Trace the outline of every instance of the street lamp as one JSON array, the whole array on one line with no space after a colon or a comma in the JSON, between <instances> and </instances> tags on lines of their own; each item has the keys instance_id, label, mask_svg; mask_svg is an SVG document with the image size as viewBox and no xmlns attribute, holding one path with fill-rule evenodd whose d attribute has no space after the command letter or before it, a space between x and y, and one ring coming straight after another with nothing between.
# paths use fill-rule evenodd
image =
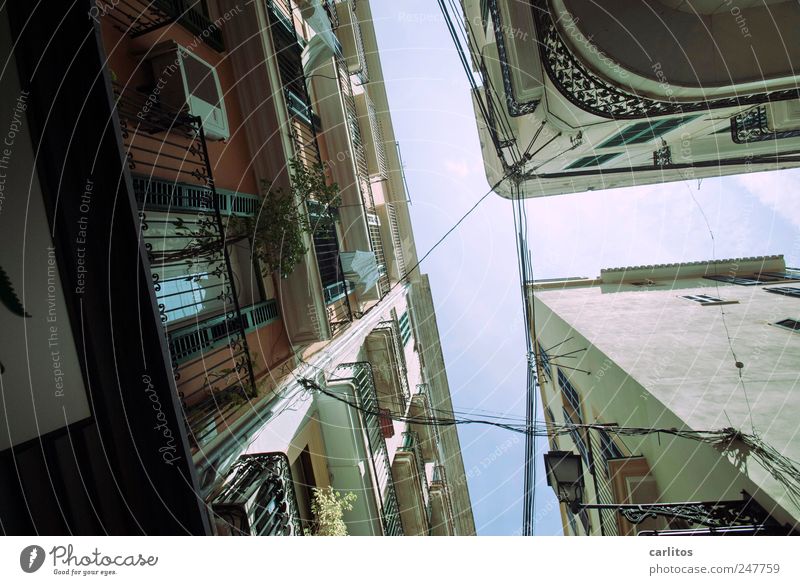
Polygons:
<instances>
[{"instance_id":1,"label":"street lamp","mask_svg":"<svg viewBox=\"0 0 800 585\"><path fill-rule=\"evenodd\" d=\"M795 531L788 525L782 526L748 494L743 491L741 500L724 501L628 504L586 504L582 503L584 483L581 457L571 452L561 451L552 451L543 455L548 485L553 488L559 501L567 504L572 513L576 514L583 510L609 510L616 511L632 524L637 525L649 518L663 517L683 520L689 523L707 527L711 533L740 532L744 528L755 534L790 534Z\"/></svg>"},{"instance_id":2,"label":"street lamp","mask_svg":"<svg viewBox=\"0 0 800 585\"><path fill-rule=\"evenodd\" d=\"M566 503L575 514L579 511L583 497L584 480L581 457L571 452L561 451L552 451L544 455L544 460L548 485L552 487L556 493L558 501Z\"/></svg>"}]
</instances>

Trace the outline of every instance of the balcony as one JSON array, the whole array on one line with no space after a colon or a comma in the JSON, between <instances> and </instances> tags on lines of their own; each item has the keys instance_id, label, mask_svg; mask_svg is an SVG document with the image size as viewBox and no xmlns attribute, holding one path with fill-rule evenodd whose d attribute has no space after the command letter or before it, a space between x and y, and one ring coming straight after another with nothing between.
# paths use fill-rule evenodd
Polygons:
<instances>
[{"instance_id":1,"label":"balcony","mask_svg":"<svg viewBox=\"0 0 800 585\"><path fill-rule=\"evenodd\" d=\"M693 59L686 60L687 54L683 51L670 60L653 56L656 44L643 51L630 51L616 30L641 30L654 14L629 10L626 15L632 21L624 23L618 20L608 27L602 7L593 3L562 1L557 9L545 0L533 0L533 17L542 65L550 80L566 99L582 109L600 117L619 120L646 118L763 103L798 98L796 85L786 81L792 78L791 60L786 52L769 60L771 66L783 65L784 72L766 72L757 66L749 52L733 59L729 56L737 50L721 49L716 45L715 55L725 55L740 69L751 69L748 75L717 67L704 72L695 68ZM498 7L504 4L489 0L496 29L516 30L517 18L510 23L497 21ZM610 82L608 76L619 77L613 68L605 67L600 56L621 64L620 68L626 75ZM643 70L629 60L647 54L648 64ZM670 83L662 83L650 65L653 61L664 65L658 70ZM592 34L582 30L588 22L605 34ZM715 42L739 38L735 33L719 34ZM585 45L573 42L576 34L592 40ZM686 19L687 13L664 11L657 18L663 18L668 13ZM667 24L665 29L677 32L685 27ZM669 43L657 43L659 53L669 49ZM771 49L762 47L755 54L763 55ZM764 43L769 43L769 34L761 35ZM722 30L717 22L713 28L718 32ZM702 87L697 87L697 81L704 78ZM791 26L789 18L782 26ZM758 79L759 83L750 83L749 79ZM695 51L701 45L693 43ZM723 79L712 80L721 74ZM659 26L666 26L662 19ZM604 71L600 76L595 70Z\"/></svg>"},{"instance_id":2,"label":"balcony","mask_svg":"<svg viewBox=\"0 0 800 585\"><path fill-rule=\"evenodd\" d=\"M455 517L453 511L450 490L446 477L444 465L436 465L434 468L433 477L430 486L431 516L431 535L436 536L451 536L455 535Z\"/></svg>"},{"instance_id":3,"label":"balcony","mask_svg":"<svg viewBox=\"0 0 800 585\"><path fill-rule=\"evenodd\" d=\"M302 44L296 33L296 26L287 26L287 16L294 24L292 6L287 2L272 1L268 4L276 60L287 110L288 130L294 153L294 159L308 169L319 168L322 162L317 136L320 120L314 111L306 85L306 79L302 62ZM336 226L338 221L338 210L326 207L317 201L310 199L305 202L312 231L312 242L317 263L327 319L333 336L353 318L350 300L351 286L345 278L340 257L340 244Z\"/></svg>"},{"instance_id":4,"label":"balcony","mask_svg":"<svg viewBox=\"0 0 800 585\"><path fill-rule=\"evenodd\" d=\"M417 433L420 443L420 451L424 461L431 462L435 460L437 455L437 442L436 427L429 424L418 424L410 423L410 429ZM417 419L430 420L435 418L430 401L429 389L427 384L421 384L417 386L417 391L411 398L408 415L410 419Z\"/></svg>"},{"instance_id":5,"label":"balcony","mask_svg":"<svg viewBox=\"0 0 800 585\"><path fill-rule=\"evenodd\" d=\"M356 103L357 112L359 117L361 133L364 140L365 153L367 158L367 170L371 177L379 177L385 180L389 178L389 173L382 128L374 105L368 93L364 92L354 96Z\"/></svg>"},{"instance_id":6,"label":"balcony","mask_svg":"<svg viewBox=\"0 0 800 585\"><path fill-rule=\"evenodd\" d=\"M225 49L221 31L217 23L210 20L205 1L189 0L118 0L104 15L115 23L116 28L134 38L146 34L173 23L178 22L197 37L214 49L221 52Z\"/></svg>"},{"instance_id":7,"label":"balcony","mask_svg":"<svg viewBox=\"0 0 800 585\"><path fill-rule=\"evenodd\" d=\"M213 191L207 187L173 181L166 181L154 176L133 175L132 180L137 203L140 208L147 208L153 211L174 212L199 212L204 211L213 214L215 199L221 215L226 216L251 216L258 213L261 203L261 197L257 195L237 192L218 188Z\"/></svg>"},{"instance_id":8,"label":"balcony","mask_svg":"<svg viewBox=\"0 0 800 585\"><path fill-rule=\"evenodd\" d=\"M405 416L410 395L403 347L395 321L381 322L379 327L373 330L366 339L366 351L374 373L379 406L398 416Z\"/></svg>"},{"instance_id":9,"label":"balcony","mask_svg":"<svg viewBox=\"0 0 800 585\"><path fill-rule=\"evenodd\" d=\"M361 28L358 18L349 0L337 3L335 9L337 16L338 27L336 33L342 48L342 52L347 68L348 75L357 75L361 83L368 83L369 77Z\"/></svg>"},{"instance_id":10,"label":"balcony","mask_svg":"<svg viewBox=\"0 0 800 585\"><path fill-rule=\"evenodd\" d=\"M359 122L358 112L348 71L345 65L345 60L340 56L336 56L336 62L337 68L336 73L343 102L347 129L349 133L353 161L355 164L356 176L361 196L361 203L366 214L369 242L371 250L375 255L376 261L382 273L377 290L379 299L384 297L391 287L386 270L386 261L384 252L380 226L373 194L367 154Z\"/></svg>"},{"instance_id":11,"label":"balcony","mask_svg":"<svg viewBox=\"0 0 800 585\"><path fill-rule=\"evenodd\" d=\"M296 499L288 458L284 453L263 453L265 454L244 455L233 465L223 485L211 501L217 534L232 536L303 536L300 514Z\"/></svg>"},{"instance_id":12,"label":"balcony","mask_svg":"<svg viewBox=\"0 0 800 585\"><path fill-rule=\"evenodd\" d=\"M398 536L403 534L403 530L392 468L381 425L378 398L371 365L367 361L339 365L333 377L329 381L331 385L348 384L353 387L355 399L359 406L358 414L360 425L366 436L367 463L374 497L381 523L383 534L389 536ZM356 468L359 476L363 476L365 470ZM322 425L325 433L329 425ZM367 502L361 501L362 506Z\"/></svg>"},{"instance_id":13,"label":"balcony","mask_svg":"<svg viewBox=\"0 0 800 585\"><path fill-rule=\"evenodd\" d=\"M405 431L403 435L403 443L396 453L392 466L392 474L395 479L397 495L404 532L408 535L429 535L431 525L431 508L430 493L424 461L421 454L419 437L412 431Z\"/></svg>"},{"instance_id":14,"label":"balcony","mask_svg":"<svg viewBox=\"0 0 800 585\"><path fill-rule=\"evenodd\" d=\"M253 279L253 262L239 257L240 251L232 258L230 242L223 231L221 206L229 216L253 213L261 200L257 197L216 190L211 172L202 125L199 119L183 112L171 111L135 92L117 90L117 110L135 197L139 205L140 233L147 253L157 308L168 338L173 371L193 450L201 449L246 410L242 406L257 393L252 359L246 335L279 319L276 300L251 299L251 291L238 292L236 284ZM241 302L249 302L243 310Z\"/></svg>"}]
</instances>

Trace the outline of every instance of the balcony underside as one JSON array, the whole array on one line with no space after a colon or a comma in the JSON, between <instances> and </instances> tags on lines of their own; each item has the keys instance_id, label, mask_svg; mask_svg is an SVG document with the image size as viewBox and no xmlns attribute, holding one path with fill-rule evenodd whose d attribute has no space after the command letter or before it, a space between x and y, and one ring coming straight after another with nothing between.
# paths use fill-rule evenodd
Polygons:
<instances>
[{"instance_id":1,"label":"balcony underside","mask_svg":"<svg viewBox=\"0 0 800 585\"><path fill-rule=\"evenodd\" d=\"M455 535L454 523L451 512L451 507L450 498L447 487L443 484L438 482L433 482L430 488L431 512L431 536L451 536Z\"/></svg>"},{"instance_id":2,"label":"balcony underside","mask_svg":"<svg viewBox=\"0 0 800 585\"><path fill-rule=\"evenodd\" d=\"M414 455L412 452L398 451L392 464L392 475L394 479L404 534L409 535L428 535L428 522L426 506Z\"/></svg>"},{"instance_id":3,"label":"balcony underside","mask_svg":"<svg viewBox=\"0 0 800 585\"><path fill-rule=\"evenodd\" d=\"M410 427L418 436L420 440L420 451L425 462L432 462L436 457L436 441L435 428L429 424L417 424L411 423ZM433 418L429 406L427 394L417 393L411 399L408 416L412 419L429 419Z\"/></svg>"},{"instance_id":4,"label":"balcony underside","mask_svg":"<svg viewBox=\"0 0 800 585\"><path fill-rule=\"evenodd\" d=\"M394 342L391 331L387 329L381 329L371 332L365 343L368 359L371 364L380 407L390 410L395 415L404 416L406 412L406 404L405 389L395 350Z\"/></svg>"},{"instance_id":5,"label":"balcony underside","mask_svg":"<svg viewBox=\"0 0 800 585\"><path fill-rule=\"evenodd\" d=\"M721 2L706 2L696 0L676 9L674 2L656 1L646 3L623 0L598 0L594 2L579 0L563 0L553 3L556 14L563 14L557 5L563 5L570 16L561 20L585 39L590 39L596 54L603 55L625 70L658 82L665 80L672 85L690 87L733 87L745 83L756 82L768 87L770 80L792 78L800 61L800 45L796 43L780 43L776 39L791 38L800 27L800 8L795 1L781 1L737 7ZM572 41L572 45L579 54L585 49L581 43Z\"/></svg>"}]
</instances>

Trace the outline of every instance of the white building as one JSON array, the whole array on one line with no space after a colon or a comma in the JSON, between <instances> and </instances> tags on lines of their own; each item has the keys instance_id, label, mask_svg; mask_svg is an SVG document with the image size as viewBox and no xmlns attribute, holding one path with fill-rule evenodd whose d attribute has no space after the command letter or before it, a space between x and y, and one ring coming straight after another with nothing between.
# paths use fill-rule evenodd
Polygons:
<instances>
[{"instance_id":1,"label":"white building","mask_svg":"<svg viewBox=\"0 0 800 585\"><path fill-rule=\"evenodd\" d=\"M800 163L800 104L796 73L800 50L794 34L800 27L800 5L792 1L746 2L647 0L633 2L622 0L462 0L464 14L451 19L465 17L466 41L476 79L473 95L487 178L492 186L509 173L517 178L499 185L497 192L506 197L524 196L532 197L793 167Z\"/></svg>"},{"instance_id":2,"label":"white building","mask_svg":"<svg viewBox=\"0 0 800 585\"><path fill-rule=\"evenodd\" d=\"M548 424L606 424L630 427L708 431L730 428L758 437L785 457L800 461L800 437L797 424L800 408L795 397L800 385L800 271L786 268L782 256L604 269L598 277L532 282L529 291L543 409ZM797 527L800 511L797 499L746 450L722 452L713 445L662 433L630 436L591 428L557 436L550 432L551 450L571 451L582 456L586 490L584 504L650 503L740 500L743 489L779 524ZM632 534L634 527L614 512L593 510L575 515L562 505L565 534ZM638 529L693 529L692 524L648 520Z\"/></svg>"}]
</instances>

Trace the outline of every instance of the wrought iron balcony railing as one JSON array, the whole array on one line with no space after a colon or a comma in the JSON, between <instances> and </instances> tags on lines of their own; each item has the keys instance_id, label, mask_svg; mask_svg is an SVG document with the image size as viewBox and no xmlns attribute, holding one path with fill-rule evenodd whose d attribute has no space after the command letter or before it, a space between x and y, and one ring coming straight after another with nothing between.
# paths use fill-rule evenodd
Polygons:
<instances>
[{"instance_id":1,"label":"wrought iron balcony railing","mask_svg":"<svg viewBox=\"0 0 800 585\"><path fill-rule=\"evenodd\" d=\"M371 365L367 362L341 364L336 371L336 380L351 381L356 389L356 396L359 407L359 415L366 434L372 475L376 485L378 502L384 534L388 536L398 536L403 534L398 502L394 484L388 452L381 425L377 394L373 378Z\"/></svg>"},{"instance_id":2,"label":"wrought iron balcony railing","mask_svg":"<svg viewBox=\"0 0 800 585\"><path fill-rule=\"evenodd\" d=\"M248 216L253 216L257 214L261 205L261 197L257 195L238 192L217 188L216 195L207 187L181 182L169 181L153 176L134 175L132 178L136 200L140 208L177 213L206 211L212 214L214 209L214 199L215 195L221 215Z\"/></svg>"},{"instance_id":3,"label":"wrought iron balcony railing","mask_svg":"<svg viewBox=\"0 0 800 585\"><path fill-rule=\"evenodd\" d=\"M347 124L353 150L352 154L355 164L362 201L367 218L368 230L371 247L376 259L381 275L378 281L379 292L381 298L387 294L391 288L386 268L386 262L380 228L380 222L377 214L372 191L367 158L359 125L357 109L350 80L350 76L344 58L340 54L335 56L337 65L337 75L345 109Z\"/></svg>"},{"instance_id":4,"label":"wrought iron balcony railing","mask_svg":"<svg viewBox=\"0 0 800 585\"><path fill-rule=\"evenodd\" d=\"M174 360L179 365L192 360L218 347L229 345L229 332L238 328L236 323L231 323L227 315L223 314L200 320L188 326L170 330L168 334L170 350ZM245 333L251 332L278 319L279 315L276 299L270 299L241 309L241 327Z\"/></svg>"},{"instance_id":5,"label":"wrought iron balcony railing","mask_svg":"<svg viewBox=\"0 0 800 585\"><path fill-rule=\"evenodd\" d=\"M233 465L222 488L212 501L211 506L216 517L218 532L225 535L242 536L302 536L303 532L288 457L282 453L268 453L262 454L244 455Z\"/></svg>"},{"instance_id":6,"label":"wrought iron balcony railing","mask_svg":"<svg viewBox=\"0 0 800 585\"><path fill-rule=\"evenodd\" d=\"M208 14L205 0L117 0L110 9L103 14L113 21L116 28L133 38L146 34L174 22L178 22L217 51L223 51L225 47L218 21L212 21Z\"/></svg>"},{"instance_id":7,"label":"wrought iron balcony railing","mask_svg":"<svg viewBox=\"0 0 800 585\"><path fill-rule=\"evenodd\" d=\"M336 4L335 0L323 0L323 7L329 19L332 29L335 30L340 25L338 14L336 10Z\"/></svg>"},{"instance_id":8,"label":"wrought iron balcony railing","mask_svg":"<svg viewBox=\"0 0 800 585\"><path fill-rule=\"evenodd\" d=\"M294 30L281 26L285 17L293 14L290 0L269 0L267 4L271 19L276 58L286 101L289 124L288 130L293 143L295 159L308 169L319 168L322 163L316 134L320 123L313 109L302 64L302 45ZM350 287L344 276L340 256L340 245L335 224L337 210L326 207L314 200L307 200L306 204L323 292L328 320L332 334L336 333L353 318L349 297Z\"/></svg>"},{"instance_id":9,"label":"wrought iron balcony railing","mask_svg":"<svg viewBox=\"0 0 800 585\"><path fill-rule=\"evenodd\" d=\"M321 281L328 319L333 335L352 320L352 315L349 298L352 288L350 284L345 278L342 267L340 256L339 242L334 221L335 212L326 208L318 202L309 200L307 204L315 252Z\"/></svg>"},{"instance_id":10,"label":"wrought iron balcony railing","mask_svg":"<svg viewBox=\"0 0 800 585\"><path fill-rule=\"evenodd\" d=\"M369 75L364 44L363 35L360 23L356 14L355 13L355 8L354 6L352 25L355 38L357 52L360 65L360 69L355 73L361 83L365 84L369 82Z\"/></svg>"},{"instance_id":11,"label":"wrought iron balcony railing","mask_svg":"<svg viewBox=\"0 0 800 585\"><path fill-rule=\"evenodd\" d=\"M557 23L552 15L549 0L533 0L531 4L537 33L537 40L543 65L553 83L568 100L582 109L604 118L621 119L634 119L707 110L716 108L739 107L743 105L798 98L800 91L796 88L768 92L742 93L729 97L687 102L674 100L660 101L634 94L606 81L586 67L563 39ZM503 25L500 21L497 0L488 0L496 32L499 28L502 34ZM501 52L500 57L501 62L507 61ZM498 40L498 52L501 45Z\"/></svg>"},{"instance_id":12,"label":"wrought iron balcony railing","mask_svg":"<svg viewBox=\"0 0 800 585\"><path fill-rule=\"evenodd\" d=\"M272 24L277 24L282 26L289 32L296 36L297 32L296 21L294 13L294 3L290 0L265 0L265 4L271 16Z\"/></svg>"},{"instance_id":13,"label":"wrought iron balcony railing","mask_svg":"<svg viewBox=\"0 0 800 585\"><path fill-rule=\"evenodd\" d=\"M219 207L220 198L215 187L201 120L182 111L173 111L136 92L115 88L117 94L116 107L129 168L140 176L133 182L140 195L140 232L148 257L156 300L161 320L167 329L178 320L194 319L194 327L177 330L170 344L173 370L179 393L184 400L186 419L194 436L204 438L216 432L218 419L229 414L230 401L243 392L254 393L256 385L246 335L248 327L269 319L277 310L258 304L244 313L240 308ZM176 187L169 194L179 194L187 208L181 213L163 213L163 198L152 196L154 180Z\"/></svg>"},{"instance_id":14,"label":"wrought iron balcony railing","mask_svg":"<svg viewBox=\"0 0 800 585\"><path fill-rule=\"evenodd\" d=\"M788 138L800 137L800 129L776 131L769 128L769 122L766 105L759 105L735 116L731 118L731 134L733 142L739 144Z\"/></svg>"}]
</instances>

